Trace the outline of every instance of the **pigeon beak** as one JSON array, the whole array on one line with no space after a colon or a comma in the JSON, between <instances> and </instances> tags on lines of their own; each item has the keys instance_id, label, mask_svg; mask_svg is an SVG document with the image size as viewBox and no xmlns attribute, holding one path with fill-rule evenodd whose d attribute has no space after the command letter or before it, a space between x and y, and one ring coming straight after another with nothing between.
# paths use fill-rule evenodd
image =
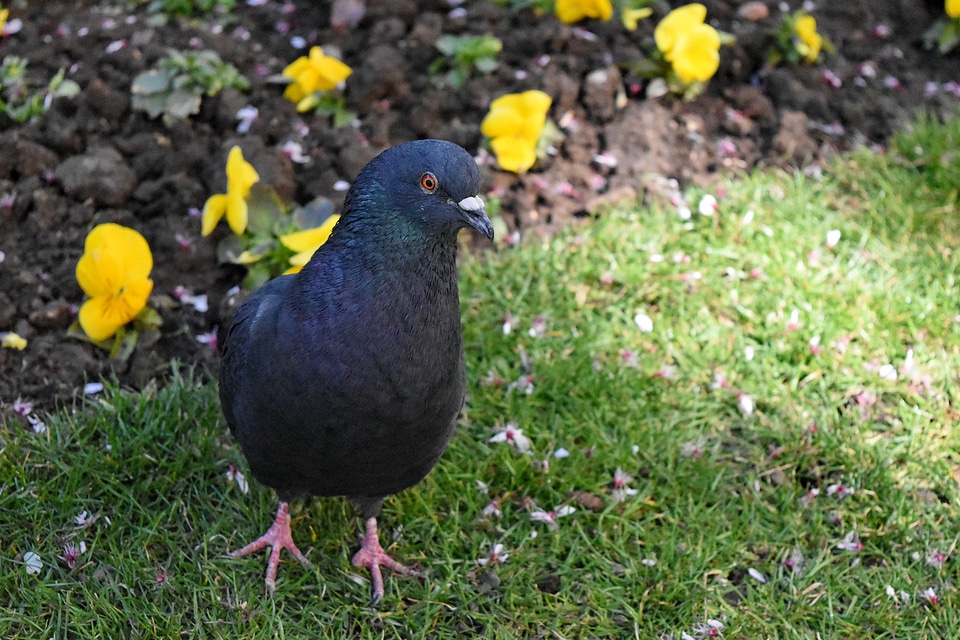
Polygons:
<instances>
[{"instance_id":1,"label":"pigeon beak","mask_svg":"<svg viewBox=\"0 0 960 640\"><path fill-rule=\"evenodd\" d=\"M459 201L458 205L464 213L468 225L476 230L488 239L493 240L494 234L493 226L485 212L483 200L478 196L470 196Z\"/></svg>"}]
</instances>

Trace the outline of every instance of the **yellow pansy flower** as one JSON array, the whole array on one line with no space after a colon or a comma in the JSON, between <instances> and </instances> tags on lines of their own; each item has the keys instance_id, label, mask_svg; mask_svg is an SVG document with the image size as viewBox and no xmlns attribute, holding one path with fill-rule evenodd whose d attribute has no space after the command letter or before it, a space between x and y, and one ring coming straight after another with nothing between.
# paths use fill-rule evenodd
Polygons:
<instances>
[{"instance_id":1,"label":"yellow pansy flower","mask_svg":"<svg viewBox=\"0 0 960 640\"><path fill-rule=\"evenodd\" d=\"M14 332L7 332L0 335L0 347L18 350L24 350L28 343L26 339Z\"/></svg>"},{"instance_id":2,"label":"yellow pansy flower","mask_svg":"<svg viewBox=\"0 0 960 640\"><path fill-rule=\"evenodd\" d=\"M80 286L89 298L79 309L79 324L84 331L93 341L100 342L113 336L119 328L128 323L142 311L153 288L153 282L149 277L153 264L152 254L145 238L136 230L113 223L97 225L88 235L85 242L85 250L76 267L76 277Z\"/></svg>"},{"instance_id":3,"label":"yellow pansy flower","mask_svg":"<svg viewBox=\"0 0 960 640\"><path fill-rule=\"evenodd\" d=\"M627 30L632 31L636 30L639 21L648 17L654 13L652 9L648 7L634 9L624 8L621 13L621 19L624 26Z\"/></svg>"},{"instance_id":4,"label":"yellow pansy flower","mask_svg":"<svg viewBox=\"0 0 960 640\"><path fill-rule=\"evenodd\" d=\"M499 97L491 103L490 109L481 124L481 133L491 139L491 146L501 168L505 170L521 173L531 168L536 161L536 147L546 122L546 117L552 101L549 95L541 91L533 90L517 94L509 94Z\"/></svg>"},{"instance_id":5,"label":"yellow pansy flower","mask_svg":"<svg viewBox=\"0 0 960 640\"><path fill-rule=\"evenodd\" d=\"M242 151L239 146L234 146L229 152L226 166L227 182L227 194L213 194L204 205L202 216L202 236L209 236L225 214L228 224L233 232L237 235L242 234L246 228L248 219L248 206L246 200L253 185L259 181L259 176L255 169L243 158Z\"/></svg>"},{"instance_id":6,"label":"yellow pansy flower","mask_svg":"<svg viewBox=\"0 0 960 640\"><path fill-rule=\"evenodd\" d=\"M310 259L316 250L327 241L334 227L341 217L336 214L330 216L318 227L288 234L280 237L281 243L296 254L290 258L291 267L283 275L299 272Z\"/></svg>"},{"instance_id":7,"label":"yellow pansy flower","mask_svg":"<svg viewBox=\"0 0 960 640\"><path fill-rule=\"evenodd\" d=\"M335 88L352 74L352 69L347 65L338 59L325 55L321 47L315 45L309 52L309 56L301 56L283 70L282 75L291 80L284 93L285 98L297 104L297 109L301 112L310 109L310 104L303 101L318 91L329 91Z\"/></svg>"},{"instance_id":8,"label":"yellow pansy flower","mask_svg":"<svg viewBox=\"0 0 960 640\"><path fill-rule=\"evenodd\" d=\"M705 5L694 3L677 8L672 11L660 21L655 29L654 36L657 48L661 51L667 61L672 61L674 49L678 40L697 25L704 23L707 11Z\"/></svg>"},{"instance_id":9,"label":"yellow pansy flower","mask_svg":"<svg viewBox=\"0 0 960 640\"><path fill-rule=\"evenodd\" d=\"M952 18L960 18L960 0L945 0L945 11L948 16Z\"/></svg>"},{"instance_id":10,"label":"yellow pansy flower","mask_svg":"<svg viewBox=\"0 0 960 640\"><path fill-rule=\"evenodd\" d=\"M556 0L555 9L555 13L558 19L565 24L573 24L583 19L588 18L603 20L609 20L613 14L613 8L610 0Z\"/></svg>"},{"instance_id":11,"label":"yellow pansy flower","mask_svg":"<svg viewBox=\"0 0 960 640\"><path fill-rule=\"evenodd\" d=\"M719 66L720 58L719 54L720 42L719 33L711 26L703 23L692 26L689 30L678 37L672 51L672 59L671 63L674 71L683 83L689 83L697 81L707 81L715 74Z\"/></svg>"},{"instance_id":12,"label":"yellow pansy flower","mask_svg":"<svg viewBox=\"0 0 960 640\"><path fill-rule=\"evenodd\" d=\"M9 9L0 8L0 35L2 35L4 31L7 21L9 17Z\"/></svg>"},{"instance_id":13,"label":"yellow pansy flower","mask_svg":"<svg viewBox=\"0 0 960 640\"><path fill-rule=\"evenodd\" d=\"M816 31L816 21L814 17L810 15L799 15L794 22L794 31L798 39L795 44L798 53L804 57L807 62L812 63L816 62L821 51L823 40L822 36Z\"/></svg>"}]
</instances>

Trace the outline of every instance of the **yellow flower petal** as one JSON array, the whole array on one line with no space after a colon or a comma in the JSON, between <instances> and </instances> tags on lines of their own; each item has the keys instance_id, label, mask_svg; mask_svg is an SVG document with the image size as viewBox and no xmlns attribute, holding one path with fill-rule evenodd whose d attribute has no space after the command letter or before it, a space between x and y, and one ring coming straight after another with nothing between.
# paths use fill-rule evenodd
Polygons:
<instances>
[{"instance_id":1,"label":"yellow flower petal","mask_svg":"<svg viewBox=\"0 0 960 640\"><path fill-rule=\"evenodd\" d=\"M107 296L88 299L80 308L78 318L81 327L90 339L96 342L101 342L113 336L119 328L125 324L121 316L114 313L113 299Z\"/></svg>"},{"instance_id":2,"label":"yellow flower petal","mask_svg":"<svg viewBox=\"0 0 960 640\"><path fill-rule=\"evenodd\" d=\"M490 110L481 123L481 133L488 138L495 138L508 135L513 135L522 128L523 124L522 118L518 109L512 108L503 108L502 102L499 108L495 104L503 98L499 98L492 103Z\"/></svg>"},{"instance_id":3,"label":"yellow flower petal","mask_svg":"<svg viewBox=\"0 0 960 640\"><path fill-rule=\"evenodd\" d=\"M292 81L284 93L284 97L299 106L305 98L318 91L329 91L334 89L352 74L352 69L340 60L324 54L322 48L314 45L307 56L303 56L297 59L283 70L283 75Z\"/></svg>"},{"instance_id":4,"label":"yellow flower petal","mask_svg":"<svg viewBox=\"0 0 960 640\"><path fill-rule=\"evenodd\" d=\"M523 172L532 167L536 160L536 148L541 134L546 123L546 117L552 101L549 95L541 91L532 90L518 94L509 94L499 97L491 103L490 110L481 124L481 132L491 140L490 144L501 168L508 171Z\"/></svg>"},{"instance_id":5,"label":"yellow flower petal","mask_svg":"<svg viewBox=\"0 0 960 640\"><path fill-rule=\"evenodd\" d=\"M253 264L259 261L263 258L265 254L254 254L249 250L245 250L239 254L236 259L236 263L246 265Z\"/></svg>"},{"instance_id":6,"label":"yellow flower petal","mask_svg":"<svg viewBox=\"0 0 960 640\"><path fill-rule=\"evenodd\" d=\"M229 152L226 166L227 182L227 193L210 196L205 202L201 222L203 236L209 236L221 219L226 215L229 226L236 235L240 235L245 231L248 220L248 207L246 200L253 185L259 181L259 175L250 163L243 158L242 151L239 146L233 146Z\"/></svg>"},{"instance_id":7,"label":"yellow flower petal","mask_svg":"<svg viewBox=\"0 0 960 640\"><path fill-rule=\"evenodd\" d=\"M152 255L148 244L140 233L132 229L111 223L96 226L86 238L84 254L78 262L76 272L78 283L90 298L81 306L79 318L81 327L95 341L105 340L115 333L118 328L133 319L145 306L154 285L149 277L153 264Z\"/></svg>"},{"instance_id":8,"label":"yellow flower petal","mask_svg":"<svg viewBox=\"0 0 960 640\"><path fill-rule=\"evenodd\" d=\"M280 237L279 239L282 244L290 250L298 253L310 250L311 252L326 242L330 235L333 228L339 220L340 215L332 215L327 218L322 225L318 227L291 233Z\"/></svg>"},{"instance_id":9,"label":"yellow flower petal","mask_svg":"<svg viewBox=\"0 0 960 640\"><path fill-rule=\"evenodd\" d=\"M954 18L960 18L960 0L945 0L945 11L949 17Z\"/></svg>"},{"instance_id":10,"label":"yellow flower petal","mask_svg":"<svg viewBox=\"0 0 960 640\"><path fill-rule=\"evenodd\" d=\"M291 257L289 261L292 266L301 268L309 262L313 255L319 247L319 246L298 253Z\"/></svg>"},{"instance_id":11,"label":"yellow flower petal","mask_svg":"<svg viewBox=\"0 0 960 640\"><path fill-rule=\"evenodd\" d=\"M800 41L796 45L797 51L803 55L807 62L812 63L816 62L821 51L823 39L816 29L816 21L814 17L809 15L802 15L797 17L794 23L794 30Z\"/></svg>"},{"instance_id":12,"label":"yellow flower petal","mask_svg":"<svg viewBox=\"0 0 960 640\"><path fill-rule=\"evenodd\" d=\"M279 238L283 245L296 253L288 260L292 266L283 274L296 273L311 259L316 250L328 240L333 229L341 217L335 214L329 217L318 227L288 234Z\"/></svg>"},{"instance_id":13,"label":"yellow flower petal","mask_svg":"<svg viewBox=\"0 0 960 640\"><path fill-rule=\"evenodd\" d=\"M307 69L309 68L310 63L307 57L301 56L283 69L282 75L292 80L294 80Z\"/></svg>"},{"instance_id":14,"label":"yellow flower petal","mask_svg":"<svg viewBox=\"0 0 960 640\"><path fill-rule=\"evenodd\" d=\"M96 226L87 236L83 255L77 264L76 275L79 285L89 297L111 294L130 283L147 278L152 270L153 263L150 248L143 236L135 230L113 223L107 223Z\"/></svg>"},{"instance_id":15,"label":"yellow flower petal","mask_svg":"<svg viewBox=\"0 0 960 640\"><path fill-rule=\"evenodd\" d=\"M99 296L89 299L81 306L78 318L82 329L94 342L100 342L113 336L119 328L131 321L145 306L153 287L153 281L145 280L134 284L125 291L116 295Z\"/></svg>"},{"instance_id":16,"label":"yellow flower petal","mask_svg":"<svg viewBox=\"0 0 960 640\"><path fill-rule=\"evenodd\" d=\"M339 84L347 79L352 73L352 69L346 64L335 58L329 57L325 57L322 62L315 67L318 76L317 89L323 91L327 91L335 89Z\"/></svg>"},{"instance_id":17,"label":"yellow flower petal","mask_svg":"<svg viewBox=\"0 0 960 640\"><path fill-rule=\"evenodd\" d=\"M678 77L685 83L708 80L715 74L719 66L719 56L720 40L719 35L714 28L706 24L698 24L678 38L674 46L672 66Z\"/></svg>"},{"instance_id":18,"label":"yellow flower petal","mask_svg":"<svg viewBox=\"0 0 960 640\"><path fill-rule=\"evenodd\" d=\"M259 181L259 176L253 166L244 159L242 152L239 146L235 146L229 151L226 169L228 188L228 193L235 190L244 198L248 195L251 188L255 183Z\"/></svg>"},{"instance_id":19,"label":"yellow flower petal","mask_svg":"<svg viewBox=\"0 0 960 640\"><path fill-rule=\"evenodd\" d=\"M14 332L6 332L0 338L0 345L4 348L9 348L23 351L28 343L26 339ZM0 15L0 19L4 16Z\"/></svg>"},{"instance_id":20,"label":"yellow flower petal","mask_svg":"<svg viewBox=\"0 0 960 640\"><path fill-rule=\"evenodd\" d=\"M283 94L283 97L293 103L297 103L304 99L307 95L303 88L299 82L294 81L288 85Z\"/></svg>"},{"instance_id":21,"label":"yellow flower petal","mask_svg":"<svg viewBox=\"0 0 960 640\"><path fill-rule=\"evenodd\" d=\"M566 24L573 24L585 18L590 18L602 20L609 20L613 14L613 8L610 0L556 0L555 11L558 19Z\"/></svg>"},{"instance_id":22,"label":"yellow flower petal","mask_svg":"<svg viewBox=\"0 0 960 640\"><path fill-rule=\"evenodd\" d=\"M648 17L653 13L652 9L648 7L636 9L623 9L621 16L622 21L625 28L631 31L636 30L639 21Z\"/></svg>"},{"instance_id":23,"label":"yellow flower petal","mask_svg":"<svg viewBox=\"0 0 960 640\"><path fill-rule=\"evenodd\" d=\"M678 38L697 24L702 24L706 17L706 7L698 3L693 3L675 9L662 19L655 29L654 36L657 47L662 53L667 61L672 61L673 50Z\"/></svg>"},{"instance_id":24,"label":"yellow flower petal","mask_svg":"<svg viewBox=\"0 0 960 640\"><path fill-rule=\"evenodd\" d=\"M208 198L204 205L201 221L202 225L202 236L209 236L227 211L227 194L216 194Z\"/></svg>"},{"instance_id":25,"label":"yellow flower petal","mask_svg":"<svg viewBox=\"0 0 960 640\"><path fill-rule=\"evenodd\" d=\"M247 226L248 220L248 205L244 196L237 192L229 192L226 196L226 218L231 231L237 235L242 235Z\"/></svg>"},{"instance_id":26,"label":"yellow flower petal","mask_svg":"<svg viewBox=\"0 0 960 640\"><path fill-rule=\"evenodd\" d=\"M551 96L541 91L534 90L516 94L507 94L496 99L490 104L490 110L481 124L481 133L490 138L495 138L503 136L521 136L534 140L538 139L546 121L546 116L552 102Z\"/></svg>"},{"instance_id":27,"label":"yellow flower petal","mask_svg":"<svg viewBox=\"0 0 960 640\"><path fill-rule=\"evenodd\" d=\"M536 163L536 143L530 144L520 138L506 137L492 139L491 146L500 167L505 170L517 173L522 173L530 169Z\"/></svg>"},{"instance_id":28,"label":"yellow flower petal","mask_svg":"<svg viewBox=\"0 0 960 640\"><path fill-rule=\"evenodd\" d=\"M320 102L320 101L316 94L311 94L296 103L296 109L298 113L303 113L314 109Z\"/></svg>"}]
</instances>

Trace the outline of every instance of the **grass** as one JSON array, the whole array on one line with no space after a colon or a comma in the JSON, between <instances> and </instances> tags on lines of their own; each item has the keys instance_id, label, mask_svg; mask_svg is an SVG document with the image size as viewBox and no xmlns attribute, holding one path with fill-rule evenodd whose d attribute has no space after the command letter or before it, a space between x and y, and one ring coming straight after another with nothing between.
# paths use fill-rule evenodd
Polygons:
<instances>
[{"instance_id":1,"label":"grass","mask_svg":"<svg viewBox=\"0 0 960 640\"><path fill-rule=\"evenodd\" d=\"M960 365L960 218L956 209L960 123L919 122L883 155L858 153L826 168L821 179L767 171L723 185L716 215L683 221L669 205L614 211L558 237L463 262L464 333L472 386L458 436L428 480L388 501L380 526L396 557L424 566L425 582L390 576L381 608L367 607L368 584L350 565L358 522L339 500L314 501L294 509L294 536L316 565L311 571L285 558L275 598L263 593L263 556L232 561L223 554L264 531L276 507L272 492L252 482L248 496L226 474L243 460L219 420L214 386L174 366L171 383L139 393L110 389L78 413L53 417L42 435L8 424L0 433L0 638L458 638L657 638L661 637L796 638L953 638L960 627L957 556L960 459L957 376ZM528 456L489 438L511 421L533 442ZM637 493L614 502L609 485L620 467ZM573 506L554 531L530 512ZM59 557L67 543L87 546L72 569ZM492 566L477 565L498 542L510 558ZM26 551L44 561L38 575L25 571ZM652 319L653 331L642 332L634 320L639 311ZM510 384L532 374L530 394ZM500 503L501 517L483 515L492 499ZM841 231L835 248L824 246L829 230ZM94 521L79 526L73 519L84 510ZM509 335L502 328L507 313L515 318ZM694 211L701 193L689 193Z\"/></svg>"}]
</instances>

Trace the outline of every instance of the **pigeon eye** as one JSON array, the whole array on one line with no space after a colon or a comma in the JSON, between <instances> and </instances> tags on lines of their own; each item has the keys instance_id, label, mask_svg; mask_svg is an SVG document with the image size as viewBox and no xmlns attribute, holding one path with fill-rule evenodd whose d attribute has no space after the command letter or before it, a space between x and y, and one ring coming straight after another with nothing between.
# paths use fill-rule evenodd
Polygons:
<instances>
[{"instance_id":1,"label":"pigeon eye","mask_svg":"<svg viewBox=\"0 0 960 640\"><path fill-rule=\"evenodd\" d=\"M438 181L435 175L430 172L424 172L420 178L420 186L427 192L432 192L436 190L438 186Z\"/></svg>"}]
</instances>

